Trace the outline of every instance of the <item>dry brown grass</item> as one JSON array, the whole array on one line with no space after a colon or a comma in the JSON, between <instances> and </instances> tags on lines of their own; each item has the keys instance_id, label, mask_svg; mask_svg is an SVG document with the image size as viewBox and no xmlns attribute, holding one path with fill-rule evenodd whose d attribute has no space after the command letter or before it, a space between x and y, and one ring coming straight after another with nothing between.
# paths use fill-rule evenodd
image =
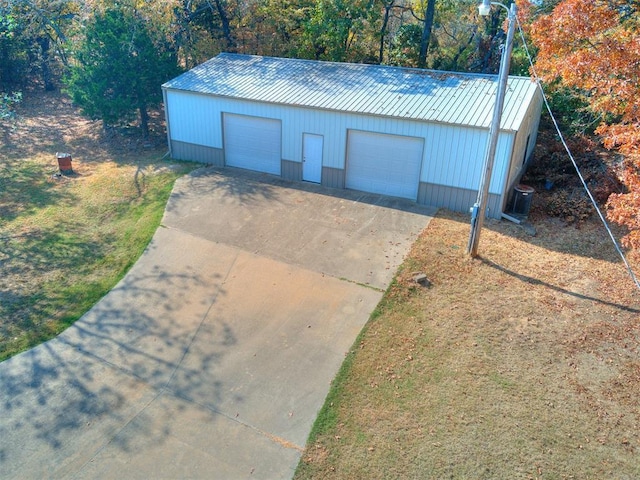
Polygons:
<instances>
[{"instance_id":1,"label":"dry brown grass","mask_svg":"<svg viewBox=\"0 0 640 480\"><path fill-rule=\"evenodd\" d=\"M640 296L607 241L602 227L592 220L573 226L538 215L534 220L538 234L530 238L519 225L494 221L482 234L479 259L473 260L464 255L469 229L467 216L442 211L417 240L382 304L350 354L322 413L295 478L306 478L639 478L640 368ZM412 281L415 272L424 272L434 285L423 289Z\"/></svg>"}]
</instances>

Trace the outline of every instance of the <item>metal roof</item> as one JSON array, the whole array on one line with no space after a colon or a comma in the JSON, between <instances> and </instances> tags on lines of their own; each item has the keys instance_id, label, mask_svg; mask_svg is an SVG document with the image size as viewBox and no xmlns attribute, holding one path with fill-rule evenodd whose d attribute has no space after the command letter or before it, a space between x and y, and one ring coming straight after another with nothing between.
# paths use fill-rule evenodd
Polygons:
<instances>
[{"instance_id":1,"label":"metal roof","mask_svg":"<svg viewBox=\"0 0 640 480\"><path fill-rule=\"evenodd\" d=\"M253 101L335 111L486 128L490 125L497 86L497 76L426 70L384 66L328 62L223 53L164 84L163 89L180 90ZM504 106L501 129L514 131L518 129L535 94L537 86L530 78L510 76Z\"/></svg>"}]
</instances>

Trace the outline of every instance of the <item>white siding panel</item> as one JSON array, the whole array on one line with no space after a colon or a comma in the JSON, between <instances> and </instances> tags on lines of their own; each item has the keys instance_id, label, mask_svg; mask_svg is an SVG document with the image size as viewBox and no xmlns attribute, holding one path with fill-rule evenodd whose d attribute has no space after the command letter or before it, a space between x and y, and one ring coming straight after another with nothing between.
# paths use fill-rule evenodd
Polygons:
<instances>
[{"instance_id":1,"label":"white siding panel","mask_svg":"<svg viewBox=\"0 0 640 480\"><path fill-rule=\"evenodd\" d=\"M170 127L170 133L173 140L216 148L222 148L220 111L215 108L213 97L197 94L168 90L166 93L168 109L168 120Z\"/></svg>"},{"instance_id":2,"label":"white siding panel","mask_svg":"<svg viewBox=\"0 0 640 480\"><path fill-rule=\"evenodd\" d=\"M539 92L532 101L521 125L520 131L516 134L512 157L508 175L504 187L507 194L508 195L512 186L519 181L524 171L525 165L525 159L529 159L535 147L542 103L542 98Z\"/></svg>"},{"instance_id":3,"label":"white siding panel","mask_svg":"<svg viewBox=\"0 0 640 480\"><path fill-rule=\"evenodd\" d=\"M424 151L420 178L422 182L466 189L477 190L481 173L488 136L488 129L482 129L344 113L263 103L219 97L189 94L168 90L169 113L172 137L177 140L222 148L222 134L220 126L223 112L282 119L281 159L299 162L302 157L302 142L303 132L324 135L325 145L324 166L344 170L347 147L347 133L349 129L424 138ZM503 161L498 161L494 168L493 180L489 188L492 193L501 194L505 181L508 157ZM512 136L506 132L501 132L498 148L498 159L510 153L512 146ZM184 97L189 101L183 104Z\"/></svg>"},{"instance_id":4,"label":"white siding panel","mask_svg":"<svg viewBox=\"0 0 640 480\"><path fill-rule=\"evenodd\" d=\"M500 134L496 153L496 157L493 170L492 179L490 186L489 192L499 195L503 194L505 183L507 180L511 157L512 157L515 137L515 132L510 132L508 133L504 132Z\"/></svg>"},{"instance_id":5,"label":"white siding panel","mask_svg":"<svg viewBox=\"0 0 640 480\"><path fill-rule=\"evenodd\" d=\"M427 138L425 149L425 162L421 176L422 182L473 190L478 188L484 161L484 157L488 139L488 130L437 125L430 125L432 132ZM503 155L509 155L512 147L512 135L504 132L500 134L496 158L490 186L490 193L501 194L508 161Z\"/></svg>"}]
</instances>

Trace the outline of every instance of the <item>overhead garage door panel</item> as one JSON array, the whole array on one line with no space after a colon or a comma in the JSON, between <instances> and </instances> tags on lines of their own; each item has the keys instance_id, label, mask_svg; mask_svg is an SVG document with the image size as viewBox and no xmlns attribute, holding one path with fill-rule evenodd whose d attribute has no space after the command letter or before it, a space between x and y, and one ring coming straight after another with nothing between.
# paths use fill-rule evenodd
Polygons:
<instances>
[{"instance_id":1,"label":"overhead garage door panel","mask_svg":"<svg viewBox=\"0 0 640 480\"><path fill-rule=\"evenodd\" d=\"M350 130L348 136L346 186L347 188L416 200L417 196L424 144L424 140L420 138Z\"/></svg>"},{"instance_id":2,"label":"overhead garage door panel","mask_svg":"<svg viewBox=\"0 0 640 480\"><path fill-rule=\"evenodd\" d=\"M281 171L281 124L279 120L257 117L225 113L223 117L224 129L224 139L225 159L226 165L280 175Z\"/></svg>"}]
</instances>

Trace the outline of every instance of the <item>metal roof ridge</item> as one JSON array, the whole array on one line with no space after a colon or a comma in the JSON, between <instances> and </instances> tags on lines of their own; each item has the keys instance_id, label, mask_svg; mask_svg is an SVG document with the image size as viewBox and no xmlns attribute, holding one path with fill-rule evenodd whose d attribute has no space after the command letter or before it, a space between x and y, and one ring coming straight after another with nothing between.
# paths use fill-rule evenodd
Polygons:
<instances>
[{"instance_id":1,"label":"metal roof ridge","mask_svg":"<svg viewBox=\"0 0 640 480\"><path fill-rule=\"evenodd\" d=\"M225 57L229 58L240 57L259 59L264 59L278 61L297 62L310 64L331 65L340 67L345 66L380 69L387 69L397 71L405 71L419 75L429 74L445 76L455 76L483 78L497 78L499 74L453 71L400 66L381 64L373 64L353 62L344 62L324 60L318 60L290 57L284 57L260 55L235 53L229 52L221 52L221 53L202 63L202 65L220 57ZM531 80L531 76L515 75L509 75L509 79L524 79Z\"/></svg>"}]
</instances>

